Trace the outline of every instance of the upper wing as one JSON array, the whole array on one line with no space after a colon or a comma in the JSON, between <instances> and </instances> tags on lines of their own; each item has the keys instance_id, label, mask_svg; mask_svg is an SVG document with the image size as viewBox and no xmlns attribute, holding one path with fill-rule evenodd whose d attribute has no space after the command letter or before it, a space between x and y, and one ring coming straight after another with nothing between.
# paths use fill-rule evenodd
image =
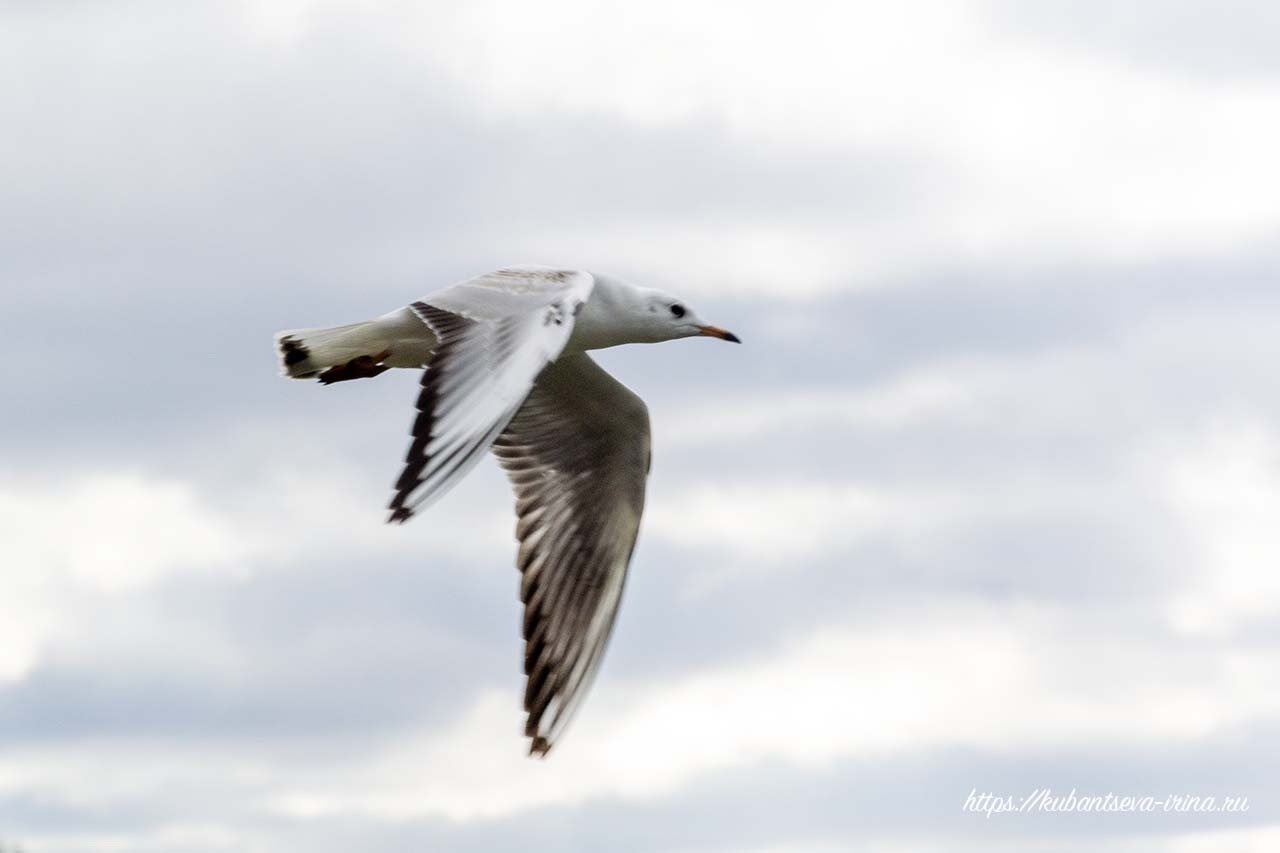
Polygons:
<instances>
[{"instance_id":1,"label":"upper wing","mask_svg":"<svg viewBox=\"0 0 1280 853\"><path fill-rule=\"evenodd\" d=\"M492 448L511 479L517 498L518 567L522 573L521 596L524 606L526 735L532 739L529 752L545 754L569 720L597 668L617 612L642 513L650 456L649 418L644 402L583 353L560 358L543 373L522 407Z\"/></svg>"},{"instance_id":2,"label":"upper wing","mask_svg":"<svg viewBox=\"0 0 1280 853\"><path fill-rule=\"evenodd\" d=\"M437 345L422 378L412 443L390 507L392 521L403 521L469 471L518 410L540 372L561 353L571 333L577 311L589 296L594 280L588 272L536 267L507 268L446 288L410 306L436 337Z\"/></svg>"}]
</instances>

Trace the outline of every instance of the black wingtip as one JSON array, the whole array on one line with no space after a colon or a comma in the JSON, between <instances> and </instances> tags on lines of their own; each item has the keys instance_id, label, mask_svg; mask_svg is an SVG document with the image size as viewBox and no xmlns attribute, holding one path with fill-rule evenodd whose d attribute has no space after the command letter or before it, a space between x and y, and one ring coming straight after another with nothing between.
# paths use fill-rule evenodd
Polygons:
<instances>
[{"instance_id":1,"label":"black wingtip","mask_svg":"<svg viewBox=\"0 0 1280 853\"><path fill-rule=\"evenodd\" d=\"M551 748L552 744L544 737L540 735L532 738L529 750L529 757L536 757L545 759Z\"/></svg>"},{"instance_id":2,"label":"black wingtip","mask_svg":"<svg viewBox=\"0 0 1280 853\"><path fill-rule=\"evenodd\" d=\"M388 519L388 523L395 523L402 524L409 520L413 515L413 511L404 507L394 507Z\"/></svg>"}]
</instances>

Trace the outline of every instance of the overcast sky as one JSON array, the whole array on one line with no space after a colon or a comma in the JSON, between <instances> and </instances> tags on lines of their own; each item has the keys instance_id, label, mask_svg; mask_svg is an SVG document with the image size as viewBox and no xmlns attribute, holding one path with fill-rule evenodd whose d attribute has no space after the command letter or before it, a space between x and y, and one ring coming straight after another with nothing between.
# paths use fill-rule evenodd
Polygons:
<instances>
[{"instance_id":1,"label":"overcast sky","mask_svg":"<svg viewBox=\"0 0 1280 853\"><path fill-rule=\"evenodd\" d=\"M1280 850L1280 174L1280 6L1263 1L829 3L595 2L7 2L0 4L0 346L5 396L0 463L0 841L37 853L347 853L351 851L610 851L706 853L1208 853ZM511 493L491 461L412 525L386 527L383 510L406 445L417 376L405 371L328 388L278 378L272 332L372 317L471 274L522 261L596 268L678 293L745 346L694 340L605 352L600 361L648 401L656 434L649 504L614 640L583 711L548 761L525 759ZM1248 814L981 815L961 809L971 789L1015 797L1044 788L1093 794L1249 796Z\"/></svg>"}]
</instances>

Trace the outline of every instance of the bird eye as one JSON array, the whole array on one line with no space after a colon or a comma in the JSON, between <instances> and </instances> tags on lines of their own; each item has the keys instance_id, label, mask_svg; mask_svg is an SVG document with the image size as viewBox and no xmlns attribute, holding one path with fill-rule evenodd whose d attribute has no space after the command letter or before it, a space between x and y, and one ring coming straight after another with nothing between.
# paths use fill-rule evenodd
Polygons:
<instances>
[{"instance_id":1,"label":"bird eye","mask_svg":"<svg viewBox=\"0 0 1280 853\"><path fill-rule=\"evenodd\" d=\"M684 316L687 310L681 305L677 303L672 305L670 308L671 312L675 317L679 318Z\"/></svg>"}]
</instances>

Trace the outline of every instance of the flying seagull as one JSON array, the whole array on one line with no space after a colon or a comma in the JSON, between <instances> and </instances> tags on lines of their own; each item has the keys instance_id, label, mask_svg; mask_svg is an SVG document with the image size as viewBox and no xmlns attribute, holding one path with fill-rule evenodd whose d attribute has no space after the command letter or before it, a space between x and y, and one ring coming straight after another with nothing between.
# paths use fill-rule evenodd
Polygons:
<instances>
[{"instance_id":1,"label":"flying seagull","mask_svg":"<svg viewBox=\"0 0 1280 853\"><path fill-rule=\"evenodd\" d=\"M645 402L590 359L586 350L703 336L739 343L735 334L702 322L684 302L668 294L583 270L520 264L458 283L374 320L341 326L280 332L275 338L284 376L326 383L374 377L391 368L424 368L410 447L390 505L390 522L403 523L445 493L491 449L515 488L526 680L524 707L531 754L545 755L560 736L594 676L613 625L638 532L650 462L650 426Z\"/></svg>"}]
</instances>

